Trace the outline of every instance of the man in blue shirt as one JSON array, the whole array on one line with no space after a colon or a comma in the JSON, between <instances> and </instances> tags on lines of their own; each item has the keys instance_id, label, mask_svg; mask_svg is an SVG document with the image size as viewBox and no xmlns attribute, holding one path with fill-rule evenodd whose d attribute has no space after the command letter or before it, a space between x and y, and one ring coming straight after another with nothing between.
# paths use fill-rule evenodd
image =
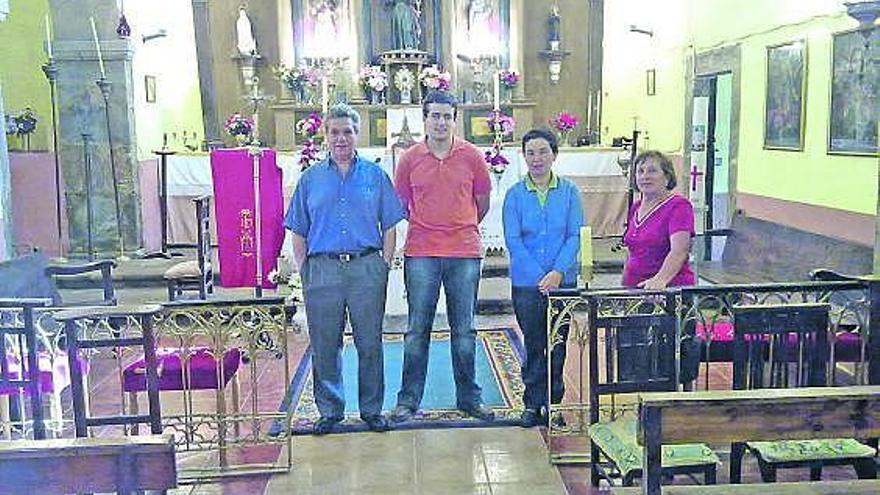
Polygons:
<instances>
[{"instance_id":1,"label":"man in blue shirt","mask_svg":"<svg viewBox=\"0 0 880 495\"><path fill-rule=\"evenodd\" d=\"M329 157L306 170L301 176L286 215L285 226L292 231L294 257L301 274L313 360L314 395L321 417L314 427L314 434L328 434L344 417L345 402L341 372L341 356L346 313L350 321L358 356L359 398L360 416L372 431L387 431L391 425L382 414L384 383L382 330L389 266L396 247L395 225L404 218L404 210L387 174L377 165L358 156L355 147L360 126L360 115L348 105L336 104L327 112L325 125L326 137L329 147Z\"/></svg>"}]
</instances>

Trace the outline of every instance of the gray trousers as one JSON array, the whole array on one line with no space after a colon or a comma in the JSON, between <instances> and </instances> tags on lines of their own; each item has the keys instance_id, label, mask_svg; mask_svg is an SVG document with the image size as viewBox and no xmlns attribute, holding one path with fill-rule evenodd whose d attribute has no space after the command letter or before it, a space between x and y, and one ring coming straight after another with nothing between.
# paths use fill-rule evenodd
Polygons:
<instances>
[{"instance_id":1,"label":"gray trousers","mask_svg":"<svg viewBox=\"0 0 880 495\"><path fill-rule=\"evenodd\" d=\"M346 314L350 320L358 356L358 393L360 417L364 418L381 414L384 395L384 368L382 338L382 326L385 309L388 268L379 251L347 262L318 255L307 258L302 270L304 297L313 358L312 368L315 400L321 416L325 418L343 419L345 403L342 373L342 353Z\"/></svg>"}]
</instances>

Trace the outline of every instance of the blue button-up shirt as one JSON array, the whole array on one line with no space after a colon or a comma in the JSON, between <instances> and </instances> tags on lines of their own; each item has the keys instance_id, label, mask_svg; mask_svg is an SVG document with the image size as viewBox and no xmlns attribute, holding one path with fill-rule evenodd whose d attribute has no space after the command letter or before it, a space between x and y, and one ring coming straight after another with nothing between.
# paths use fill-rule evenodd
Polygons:
<instances>
[{"instance_id":1,"label":"blue button-up shirt","mask_svg":"<svg viewBox=\"0 0 880 495\"><path fill-rule=\"evenodd\" d=\"M534 187L529 187L529 179L525 178L510 188L505 197L502 214L505 240L510 259L510 274L512 285L520 287L536 287L541 278L552 270L562 272L563 276L562 286L576 285L578 269L578 255L580 244L580 229L585 221L579 191L570 180L558 177L556 187L548 189L545 201L541 203L538 192Z\"/></svg>"},{"instance_id":2,"label":"blue button-up shirt","mask_svg":"<svg viewBox=\"0 0 880 495\"><path fill-rule=\"evenodd\" d=\"M382 249L384 232L394 226L404 218L404 210L388 176L378 165L356 156L347 174L343 176L337 164L328 158L308 168L300 177L285 218L285 227L306 239L308 254L339 252L359 252L369 248Z\"/></svg>"}]
</instances>

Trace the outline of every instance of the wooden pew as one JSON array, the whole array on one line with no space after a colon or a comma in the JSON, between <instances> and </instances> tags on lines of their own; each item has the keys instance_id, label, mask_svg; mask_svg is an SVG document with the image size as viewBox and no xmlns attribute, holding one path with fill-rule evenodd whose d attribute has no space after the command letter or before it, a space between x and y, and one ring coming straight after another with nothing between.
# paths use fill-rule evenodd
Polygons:
<instances>
[{"instance_id":1,"label":"wooden pew","mask_svg":"<svg viewBox=\"0 0 880 495\"><path fill-rule=\"evenodd\" d=\"M146 435L148 436L71 438L33 441L21 440L0 443L0 495L12 494L37 493L44 495L78 493L116 492L125 494L140 490L164 491L178 486L173 435Z\"/></svg>"},{"instance_id":2,"label":"wooden pew","mask_svg":"<svg viewBox=\"0 0 880 495\"><path fill-rule=\"evenodd\" d=\"M644 474L639 492L648 495L660 495L661 465L661 445L701 442L726 444L737 442L835 438L872 438L880 436L880 386L861 386L857 387L815 387L791 389L770 389L676 393L646 393L639 396L638 442L644 446ZM770 485L758 485L763 492L757 491L747 485L728 485L726 493L769 493ZM839 493L833 485L820 481L807 484L813 491L804 493ZM772 487L773 493L780 493L775 483ZM875 492L848 492L853 493L880 493L874 485ZM833 491L823 491L823 485ZM709 489L701 485L700 490Z\"/></svg>"}]
</instances>

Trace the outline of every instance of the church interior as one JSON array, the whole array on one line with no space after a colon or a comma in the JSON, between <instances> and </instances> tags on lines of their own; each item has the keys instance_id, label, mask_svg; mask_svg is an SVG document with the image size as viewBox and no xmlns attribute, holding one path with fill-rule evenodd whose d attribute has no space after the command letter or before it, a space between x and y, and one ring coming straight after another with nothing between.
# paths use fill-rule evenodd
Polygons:
<instances>
[{"instance_id":1,"label":"church interior","mask_svg":"<svg viewBox=\"0 0 880 495\"><path fill-rule=\"evenodd\" d=\"M0 0L0 263L0 494L45 489L44 493L305 494L572 494L878 494L880 423L880 0ZM442 291L433 328L425 399L413 418L387 432L372 431L358 418L358 354L349 325L338 359L348 400L344 418L330 435L313 435L320 416L302 282L291 270L295 242L282 221L308 168L332 161L324 126L340 102L357 112L355 148L393 180L408 147L432 139L424 99L438 91L455 97L454 135L484 152L491 193L479 229L483 257L475 307L476 375L495 420L469 418L454 403L455 345ZM553 174L577 187L582 205L577 288L550 290L546 298L546 360L561 367L564 397L551 400L537 427L521 424L527 351L512 300L513 255L505 237L506 192L533 177L522 137L535 128L554 135ZM638 290L620 281L634 250L623 235L641 225L640 159L651 149L670 159L668 192L692 205L687 260L696 283ZM389 264L383 335L386 412L395 407L408 326L402 221L395 229L399 245Z\"/></svg>"}]
</instances>

